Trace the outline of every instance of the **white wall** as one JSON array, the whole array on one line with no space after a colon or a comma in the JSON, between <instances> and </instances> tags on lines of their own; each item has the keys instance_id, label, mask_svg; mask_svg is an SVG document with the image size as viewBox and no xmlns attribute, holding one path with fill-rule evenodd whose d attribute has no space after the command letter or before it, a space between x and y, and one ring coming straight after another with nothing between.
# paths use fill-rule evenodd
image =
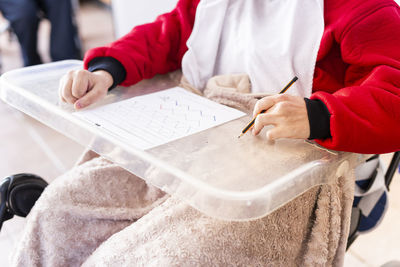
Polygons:
<instances>
[{"instance_id":1,"label":"white wall","mask_svg":"<svg viewBox=\"0 0 400 267\"><path fill-rule=\"evenodd\" d=\"M112 0L112 4L114 24L116 37L120 37L130 31L134 26L154 21L154 19L159 15L171 11L175 6L178 0Z\"/></svg>"}]
</instances>

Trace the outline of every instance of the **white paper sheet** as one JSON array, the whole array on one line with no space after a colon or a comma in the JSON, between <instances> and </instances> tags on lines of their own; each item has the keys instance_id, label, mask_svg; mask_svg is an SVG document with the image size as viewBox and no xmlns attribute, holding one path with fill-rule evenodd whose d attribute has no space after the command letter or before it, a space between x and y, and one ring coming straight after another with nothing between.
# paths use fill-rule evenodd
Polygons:
<instances>
[{"instance_id":1,"label":"white paper sheet","mask_svg":"<svg viewBox=\"0 0 400 267\"><path fill-rule=\"evenodd\" d=\"M126 141L138 148L146 150L166 143L210 128L246 115L246 114L240 111L217 103L187 91L182 88L177 87L150 94L137 97L91 109L75 112L75 115L91 123L113 135Z\"/></svg>"}]
</instances>

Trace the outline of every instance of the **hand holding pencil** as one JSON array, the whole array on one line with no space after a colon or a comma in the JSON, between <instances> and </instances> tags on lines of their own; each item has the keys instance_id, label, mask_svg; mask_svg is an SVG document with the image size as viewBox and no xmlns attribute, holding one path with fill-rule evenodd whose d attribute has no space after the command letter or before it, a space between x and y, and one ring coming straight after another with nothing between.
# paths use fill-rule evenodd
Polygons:
<instances>
[{"instance_id":1,"label":"hand holding pencil","mask_svg":"<svg viewBox=\"0 0 400 267\"><path fill-rule=\"evenodd\" d=\"M265 110L261 110L258 114L257 112L255 116L253 113L253 120L243 129L241 134L237 137L239 138L245 134L253 125L255 121L257 116L262 113L264 113L268 110L263 109ZM279 94L283 94L284 93L289 89L292 84L298 80L297 76L295 76L279 93Z\"/></svg>"},{"instance_id":2,"label":"hand holding pencil","mask_svg":"<svg viewBox=\"0 0 400 267\"><path fill-rule=\"evenodd\" d=\"M268 125L276 126L267 132L267 138L270 140L275 140L281 138L288 138L305 139L309 137L310 133L310 129L307 111L304 98L283 93L298 79L295 77L281 90L280 94L264 97L257 102L253 111L253 115L254 119L243 129L241 136L245 133L252 127L252 131L253 135L258 135L262 128Z\"/></svg>"}]
</instances>

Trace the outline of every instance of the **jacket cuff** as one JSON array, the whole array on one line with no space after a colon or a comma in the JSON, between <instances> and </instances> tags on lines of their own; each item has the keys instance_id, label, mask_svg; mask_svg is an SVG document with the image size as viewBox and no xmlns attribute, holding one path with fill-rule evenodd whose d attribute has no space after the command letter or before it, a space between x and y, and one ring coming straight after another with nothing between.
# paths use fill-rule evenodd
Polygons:
<instances>
[{"instance_id":1,"label":"jacket cuff","mask_svg":"<svg viewBox=\"0 0 400 267\"><path fill-rule=\"evenodd\" d=\"M310 135L308 139L325 139L331 137L330 126L330 117L331 115L325 104L321 100L317 99L313 100L306 98L304 98L306 105L308 116L309 123L310 127Z\"/></svg>"},{"instance_id":2,"label":"jacket cuff","mask_svg":"<svg viewBox=\"0 0 400 267\"><path fill-rule=\"evenodd\" d=\"M93 72L98 70L102 70L106 71L111 74L111 75L113 79L113 83L111 87L108 89L110 90L116 87L116 86L124 81L126 77L126 71L124 67L119 61L112 57L97 57L93 59L88 63L88 71Z\"/></svg>"}]
</instances>

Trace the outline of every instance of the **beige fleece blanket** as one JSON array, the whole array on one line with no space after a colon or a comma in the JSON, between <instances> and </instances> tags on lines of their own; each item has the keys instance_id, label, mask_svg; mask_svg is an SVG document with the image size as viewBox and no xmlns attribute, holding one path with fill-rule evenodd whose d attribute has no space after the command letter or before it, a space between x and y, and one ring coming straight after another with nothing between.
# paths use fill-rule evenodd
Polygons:
<instances>
[{"instance_id":1,"label":"beige fleece blanket","mask_svg":"<svg viewBox=\"0 0 400 267\"><path fill-rule=\"evenodd\" d=\"M216 266L342 266L347 238L353 193L354 178L351 171L330 184L314 187L268 216L257 220L245 222L230 222L211 218L201 213L175 197L166 194L132 174L92 152L87 152L76 167L50 184L29 214L26 228L22 238L16 249L12 260L14 266ZM249 112L253 107L258 96L249 94L250 84L246 75L218 77L210 81L204 94L212 99Z\"/></svg>"}]
</instances>

